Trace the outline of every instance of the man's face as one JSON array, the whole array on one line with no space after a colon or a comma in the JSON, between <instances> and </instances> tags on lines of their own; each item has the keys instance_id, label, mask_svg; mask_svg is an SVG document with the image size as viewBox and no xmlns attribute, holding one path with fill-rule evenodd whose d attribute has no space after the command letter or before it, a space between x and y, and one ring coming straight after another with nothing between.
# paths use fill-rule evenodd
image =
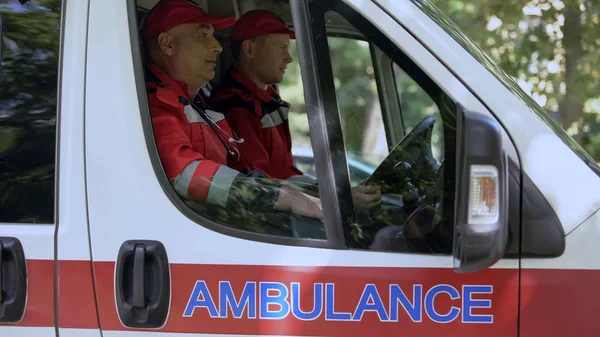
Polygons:
<instances>
[{"instance_id":1,"label":"man's face","mask_svg":"<svg viewBox=\"0 0 600 337\"><path fill-rule=\"evenodd\" d=\"M282 82L287 65L294 60L289 53L290 43L289 35L285 34L270 34L261 37L254 42L254 52L252 60L252 67L257 75L263 83L270 85Z\"/></svg>"},{"instance_id":2,"label":"man's face","mask_svg":"<svg viewBox=\"0 0 600 337\"><path fill-rule=\"evenodd\" d=\"M215 68L218 55L222 52L222 47L214 35L214 30L211 25L197 24L183 24L174 28L172 33L173 37L173 56L174 65L178 68L178 72L202 83L207 82L215 77Z\"/></svg>"}]
</instances>

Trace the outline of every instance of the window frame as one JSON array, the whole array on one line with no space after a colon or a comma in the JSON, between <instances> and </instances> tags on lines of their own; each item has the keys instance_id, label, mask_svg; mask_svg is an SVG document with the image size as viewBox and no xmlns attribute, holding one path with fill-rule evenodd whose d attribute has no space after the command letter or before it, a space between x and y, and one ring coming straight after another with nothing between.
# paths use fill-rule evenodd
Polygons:
<instances>
[{"instance_id":1,"label":"window frame","mask_svg":"<svg viewBox=\"0 0 600 337\"><path fill-rule=\"evenodd\" d=\"M68 0L61 0L61 11L59 39L57 78L57 103L56 126L55 155L55 182L54 192L55 190L54 199L54 225L59 225L59 214L60 192L59 188L60 184L60 168L61 154L60 150L61 144L62 99L63 69L65 41L65 31Z\"/></svg>"},{"instance_id":2,"label":"window frame","mask_svg":"<svg viewBox=\"0 0 600 337\"><path fill-rule=\"evenodd\" d=\"M374 62L376 85L383 90L378 90L380 97L380 103L382 111L384 114L384 123L387 133L388 147L388 151L393 150L393 144L397 144L405 135L405 124L403 116L402 105L396 87L393 73L386 69L388 66L391 67L393 63L389 57L380 49L375 46L371 43L369 43L372 53L372 58ZM399 111L398 117L391 111Z\"/></svg>"}]
</instances>

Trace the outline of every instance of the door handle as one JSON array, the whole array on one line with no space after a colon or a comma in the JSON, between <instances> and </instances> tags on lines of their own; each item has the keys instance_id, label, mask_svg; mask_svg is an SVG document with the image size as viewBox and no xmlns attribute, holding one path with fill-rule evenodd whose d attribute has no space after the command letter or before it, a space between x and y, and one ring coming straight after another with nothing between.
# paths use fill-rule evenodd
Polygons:
<instances>
[{"instance_id":1,"label":"door handle","mask_svg":"<svg viewBox=\"0 0 600 337\"><path fill-rule=\"evenodd\" d=\"M0 237L0 323L17 323L21 321L25 312L27 293L27 280L26 261L23 248L20 241L16 238L12 237Z\"/></svg>"},{"instance_id":2,"label":"door handle","mask_svg":"<svg viewBox=\"0 0 600 337\"><path fill-rule=\"evenodd\" d=\"M117 310L121 321L124 326L134 328L161 328L166 322L169 311L171 294L170 271L166 250L161 242L146 240L130 240L122 243L117 260L115 278L115 291Z\"/></svg>"}]
</instances>

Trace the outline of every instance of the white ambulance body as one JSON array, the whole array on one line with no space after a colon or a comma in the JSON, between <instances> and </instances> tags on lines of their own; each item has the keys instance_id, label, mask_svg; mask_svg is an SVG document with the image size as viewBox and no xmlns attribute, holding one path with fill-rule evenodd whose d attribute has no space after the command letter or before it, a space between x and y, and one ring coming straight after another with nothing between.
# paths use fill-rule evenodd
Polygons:
<instances>
[{"instance_id":1,"label":"white ambulance body","mask_svg":"<svg viewBox=\"0 0 600 337\"><path fill-rule=\"evenodd\" d=\"M55 14L61 19L57 77L55 178L52 219L43 223L0 220L0 336L244 336L600 336L600 174L588 156L521 91L426 0L342 0L198 1L210 14L237 15L254 7L276 10L295 29L311 136L324 212L325 240L278 236L232 228L194 212L175 193L164 174L154 141L145 85L142 51L137 30L144 13L157 2L146 0L63 0ZM456 141L446 141L446 173L456 174L453 204L442 209L455 210L450 250L432 253L358 248L348 243L349 216L347 191L349 180L344 152L344 140L334 135L341 130L339 106L325 36L337 34L350 38L368 37L387 138L393 149L412 135L404 136L399 99L387 66L398 65L423 88L436 88L456 113ZM476 215L472 209L479 206L475 188L485 188L484 180L493 182L492 209ZM18 12L19 1L8 1L0 13ZM330 12L349 21L348 27L334 26ZM44 1L32 1L24 6L33 12ZM227 32L216 32L225 49ZM227 66L220 65L215 84ZM6 37L12 27L7 23L3 33Z\"/></svg>"}]
</instances>

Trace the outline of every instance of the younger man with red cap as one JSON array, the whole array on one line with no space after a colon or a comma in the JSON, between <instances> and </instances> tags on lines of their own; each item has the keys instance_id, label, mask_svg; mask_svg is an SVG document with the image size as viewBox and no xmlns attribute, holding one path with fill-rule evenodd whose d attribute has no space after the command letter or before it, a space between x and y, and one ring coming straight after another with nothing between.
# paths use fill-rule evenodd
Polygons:
<instances>
[{"instance_id":1,"label":"younger man with red cap","mask_svg":"<svg viewBox=\"0 0 600 337\"><path fill-rule=\"evenodd\" d=\"M266 10L252 10L241 16L231 32L230 38L234 64L228 71L221 87L214 91L211 97L211 103L224 113L231 128L246 140L239 147L243 157L251 168L264 172L270 177L285 179L304 174L294 166L293 157L291 153L292 142L288 122L288 113L291 105L282 100L271 85L282 82L287 65L294 60L289 53L290 41L294 34L274 13Z\"/></svg>"},{"instance_id":2,"label":"younger man with red cap","mask_svg":"<svg viewBox=\"0 0 600 337\"><path fill-rule=\"evenodd\" d=\"M272 12L267 10L251 10L241 16L235 24L230 36L231 47L234 64L228 71L222 84L211 96L211 104L224 113L229 125L245 142L239 146L242 156L251 169L264 172L270 177L281 179L293 179L307 182L316 183L312 177L308 177L295 167L291 151L292 145L288 119L290 105L281 99L273 85L282 82L286 68L293 60L289 52L290 38L295 38L295 34ZM357 206L369 206L379 203L381 195L379 186L355 186L352 191L354 201Z\"/></svg>"},{"instance_id":3,"label":"younger man with red cap","mask_svg":"<svg viewBox=\"0 0 600 337\"><path fill-rule=\"evenodd\" d=\"M289 212L313 218L322 218L320 200L283 187L269 179L251 178L257 174L247 167L239 154L236 143L240 141L231 130L222 114L211 109L197 94L201 87L215 76L214 68L222 47L213 35L214 30L230 27L236 19L232 17L221 17L209 15L197 5L185 0L160 0L150 12L140 32L149 57L146 63L148 93L155 136L160 157L167 176L180 196L189 204L230 219L235 216L243 220L257 213L263 218L276 210ZM239 167L242 173L233 169L227 166ZM269 234L279 233L275 227Z\"/></svg>"}]
</instances>

